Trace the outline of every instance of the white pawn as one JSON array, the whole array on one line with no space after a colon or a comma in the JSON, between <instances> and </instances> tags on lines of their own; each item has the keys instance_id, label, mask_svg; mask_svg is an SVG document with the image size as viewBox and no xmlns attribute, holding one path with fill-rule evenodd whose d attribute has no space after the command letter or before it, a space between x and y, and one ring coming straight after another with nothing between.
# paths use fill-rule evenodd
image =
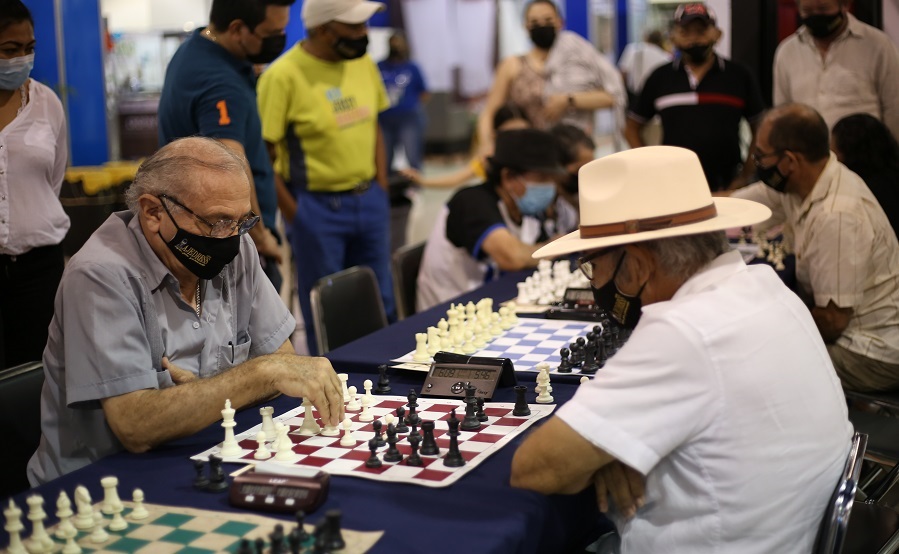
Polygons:
<instances>
[{"instance_id":1,"label":"white pawn","mask_svg":"<svg viewBox=\"0 0 899 554\"><path fill-rule=\"evenodd\" d=\"M350 386L348 390L350 398L349 402L346 406L346 411L356 412L362 409L357 396L357 388L354 386Z\"/></svg>"},{"instance_id":2,"label":"white pawn","mask_svg":"<svg viewBox=\"0 0 899 554\"><path fill-rule=\"evenodd\" d=\"M140 520L145 519L150 515L144 504L145 497L142 489L136 488L133 492L132 499L134 505L132 511L129 515L133 520Z\"/></svg>"},{"instance_id":3,"label":"white pawn","mask_svg":"<svg viewBox=\"0 0 899 554\"><path fill-rule=\"evenodd\" d=\"M105 520L99 510L94 512L93 517L93 530L89 538L92 543L102 543L108 540L109 536L104 527Z\"/></svg>"},{"instance_id":4,"label":"white pawn","mask_svg":"<svg viewBox=\"0 0 899 554\"><path fill-rule=\"evenodd\" d=\"M370 411L370 407L363 400L362 411L358 418L359 421L364 422L370 422L374 420L374 418Z\"/></svg>"},{"instance_id":5,"label":"white pawn","mask_svg":"<svg viewBox=\"0 0 899 554\"><path fill-rule=\"evenodd\" d=\"M274 425L273 416L274 408L270 406L260 407L260 414L262 417L262 425L261 429L267 437L275 437L276 434Z\"/></svg>"},{"instance_id":6,"label":"white pawn","mask_svg":"<svg viewBox=\"0 0 899 554\"><path fill-rule=\"evenodd\" d=\"M313 407L311 402L308 398L304 398L302 405L304 408L304 419L297 433L302 436L315 436L321 432L321 427L315 420L313 413Z\"/></svg>"},{"instance_id":7,"label":"white pawn","mask_svg":"<svg viewBox=\"0 0 899 554\"><path fill-rule=\"evenodd\" d=\"M26 499L29 509L27 517L32 523L32 534L29 541L28 551L33 552L50 552L55 544L47 532L44 524L44 520L47 516L43 508L43 498L38 495L32 495Z\"/></svg>"},{"instance_id":8,"label":"white pawn","mask_svg":"<svg viewBox=\"0 0 899 554\"><path fill-rule=\"evenodd\" d=\"M448 333L447 335L440 338L441 343L440 348L442 351L451 353L455 351L453 347L452 341Z\"/></svg>"},{"instance_id":9,"label":"white pawn","mask_svg":"<svg viewBox=\"0 0 899 554\"><path fill-rule=\"evenodd\" d=\"M61 491L57 501L57 509L56 516L60 520L55 532L55 536L59 539L64 540L77 535L77 530L71 520L73 513L71 506L71 502L65 491Z\"/></svg>"},{"instance_id":10,"label":"white pawn","mask_svg":"<svg viewBox=\"0 0 899 554\"><path fill-rule=\"evenodd\" d=\"M492 312L490 318L491 318L489 331L491 335L495 338L501 336L503 332L503 329L501 325L501 318L499 313Z\"/></svg>"},{"instance_id":11,"label":"white pawn","mask_svg":"<svg viewBox=\"0 0 899 554\"><path fill-rule=\"evenodd\" d=\"M117 490L118 482L118 478L113 476L109 476L101 479L100 481L104 491L104 498L101 507L101 511L105 514L110 515L114 513L114 505L121 503Z\"/></svg>"},{"instance_id":12,"label":"white pawn","mask_svg":"<svg viewBox=\"0 0 899 554\"><path fill-rule=\"evenodd\" d=\"M113 517L109 524L109 529L112 531L120 531L125 530L128 526L127 521L123 518L122 513L124 509L124 505L120 502L114 506Z\"/></svg>"},{"instance_id":13,"label":"white pawn","mask_svg":"<svg viewBox=\"0 0 899 554\"><path fill-rule=\"evenodd\" d=\"M338 373L337 375L342 385L343 395L343 399L344 403L349 402L349 397L347 385L349 375L345 373Z\"/></svg>"},{"instance_id":14,"label":"white pawn","mask_svg":"<svg viewBox=\"0 0 899 554\"><path fill-rule=\"evenodd\" d=\"M501 317L500 321L500 325L503 330L507 330L514 326L511 319L509 314L510 310L507 306L504 306L499 309L499 313Z\"/></svg>"},{"instance_id":15,"label":"white pawn","mask_svg":"<svg viewBox=\"0 0 899 554\"><path fill-rule=\"evenodd\" d=\"M462 346L462 353L468 355L476 353L479 349L475 346L474 339L474 332L470 331L466 331L466 335L464 344Z\"/></svg>"},{"instance_id":16,"label":"white pawn","mask_svg":"<svg viewBox=\"0 0 899 554\"><path fill-rule=\"evenodd\" d=\"M428 327L427 332L428 337L427 344L427 350L429 357L433 357L440 349L440 342L439 329L435 327Z\"/></svg>"},{"instance_id":17,"label":"white pawn","mask_svg":"<svg viewBox=\"0 0 899 554\"><path fill-rule=\"evenodd\" d=\"M427 339L428 337L426 333L415 333L416 347L413 357L413 361L422 363L430 361L431 357L428 353L427 344Z\"/></svg>"},{"instance_id":18,"label":"white pawn","mask_svg":"<svg viewBox=\"0 0 899 554\"><path fill-rule=\"evenodd\" d=\"M437 325L440 337L443 338L448 336L449 330L448 332L449 326L447 319L441 318Z\"/></svg>"},{"instance_id":19,"label":"white pawn","mask_svg":"<svg viewBox=\"0 0 899 554\"><path fill-rule=\"evenodd\" d=\"M580 384L582 385L590 381L590 378L586 376L582 376L580 379Z\"/></svg>"},{"instance_id":20,"label":"white pawn","mask_svg":"<svg viewBox=\"0 0 899 554\"><path fill-rule=\"evenodd\" d=\"M90 494L86 487L80 485L75 488L74 496L77 513L74 519L74 525L76 529L84 530L91 529L94 525L93 509Z\"/></svg>"},{"instance_id":21,"label":"white pawn","mask_svg":"<svg viewBox=\"0 0 899 554\"><path fill-rule=\"evenodd\" d=\"M285 462L292 462L297 460L299 456L293 451L293 444L288 434L289 428L282 424L278 429L278 437L276 440L276 449L275 460Z\"/></svg>"},{"instance_id":22,"label":"white pawn","mask_svg":"<svg viewBox=\"0 0 899 554\"><path fill-rule=\"evenodd\" d=\"M487 341L490 337L488 332L487 332L484 324L481 320L477 320L475 324L475 335L473 344L476 348L481 349L485 347L487 343Z\"/></svg>"},{"instance_id":23,"label":"white pawn","mask_svg":"<svg viewBox=\"0 0 899 554\"><path fill-rule=\"evenodd\" d=\"M374 405L374 398L372 394L373 383L371 379L366 379L363 383L363 387L365 392L362 398L362 407Z\"/></svg>"},{"instance_id":24,"label":"white pawn","mask_svg":"<svg viewBox=\"0 0 899 554\"><path fill-rule=\"evenodd\" d=\"M4 530L6 530L10 537L10 541L7 550L8 554L27 554L27 550L21 539L21 532L25 529L21 520L22 510L20 510L10 497L8 508L4 509L5 523Z\"/></svg>"},{"instance_id":25,"label":"white pawn","mask_svg":"<svg viewBox=\"0 0 899 554\"><path fill-rule=\"evenodd\" d=\"M268 449L266 445L266 433L260 430L257 434L256 439L258 447L254 454L254 459L261 460L267 459L271 457L271 453Z\"/></svg>"},{"instance_id":26,"label":"white pawn","mask_svg":"<svg viewBox=\"0 0 899 554\"><path fill-rule=\"evenodd\" d=\"M347 418L343 421L342 425L344 433L340 441L340 446L350 447L355 446L356 442L351 429L352 424L351 419Z\"/></svg>"},{"instance_id":27,"label":"white pawn","mask_svg":"<svg viewBox=\"0 0 899 554\"><path fill-rule=\"evenodd\" d=\"M518 324L517 309L517 305L515 301L510 301L507 306L509 310L509 318L510 322L513 326Z\"/></svg>"},{"instance_id":28,"label":"white pawn","mask_svg":"<svg viewBox=\"0 0 899 554\"><path fill-rule=\"evenodd\" d=\"M66 543L63 547L61 551L62 554L80 554L82 551L81 547L75 542L74 537L67 537Z\"/></svg>"},{"instance_id":29,"label":"white pawn","mask_svg":"<svg viewBox=\"0 0 899 554\"><path fill-rule=\"evenodd\" d=\"M236 424L234 419L235 411L231 406L230 399L226 399L224 408L221 412L223 420L221 425L225 430L225 437L221 447L221 457L234 457L241 455L241 449L234 435L234 428Z\"/></svg>"},{"instance_id":30,"label":"white pawn","mask_svg":"<svg viewBox=\"0 0 899 554\"><path fill-rule=\"evenodd\" d=\"M321 433L322 436L333 437L338 436L340 433L338 427L326 423Z\"/></svg>"}]
</instances>

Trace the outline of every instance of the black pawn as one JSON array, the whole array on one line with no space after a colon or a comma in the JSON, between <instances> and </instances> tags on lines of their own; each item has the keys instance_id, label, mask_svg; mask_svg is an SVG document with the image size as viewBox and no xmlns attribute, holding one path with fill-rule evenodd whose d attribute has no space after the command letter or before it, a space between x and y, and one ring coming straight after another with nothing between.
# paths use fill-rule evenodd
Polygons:
<instances>
[{"instance_id":1,"label":"black pawn","mask_svg":"<svg viewBox=\"0 0 899 554\"><path fill-rule=\"evenodd\" d=\"M489 419L484 410L484 406L485 402L484 398L478 396L476 400L477 406L477 411L476 415L477 419L481 422L487 422Z\"/></svg>"},{"instance_id":2,"label":"black pawn","mask_svg":"<svg viewBox=\"0 0 899 554\"><path fill-rule=\"evenodd\" d=\"M578 355L579 359L578 359L580 366L585 362L586 346L586 337L578 337L575 342L578 346Z\"/></svg>"},{"instance_id":3,"label":"black pawn","mask_svg":"<svg viewBox=\"0 0 899 554\"><path fill-rule=\"evenodd\" d=\"M194 488L205 490L209 483L208 478L204 475L205 467L205 462L202 460L194 460L193 463L196 474L193 484Z\"/></svg>"},{"instance_id":4,"label":"black pawn","mask_svg":"<svg viewBox=\"0 0 899 554\"><path fill-rule=\"evenodd\" d=\"M448 451L442 463L448 467L460 467L466 464L459 450L458 440L460 420L456 416L456 412L454 408L451 413L451 417L447 421L449 432L450 442Z\"/></svg>"},{"instance_id":5,"label":"black pawn","mask_svg":"<svg viewBox=\"0 0 899 554\"><path fill-rule=\"evenodd\" d=\"M424 455L439 455L440 451L435 439L434 434L435 423L432 421L422 421L422 428L423 436L421 446L420 453Z\"/></svg>"},{"instance_id":6,"label":"black pawn","mask_svg":"<svg viewBox=\"0 0 899 554\"><path fill-rule=\"evenodd\" d=\"M330 552L328 545L330 541L329 534L329 529L325 520L324 519L315 524L314 535L314 548L313 552L316 554L326 554Z\"/></svg>"},{"instance_id":7,"label":"black pawn","mask_svg":"<svg viewBox=\"0 0 899 554\"><path fill-rule=\"evenodd\" d=\"M253 550L248 539L241 539L240 544L235 554L253 554Z\"/></svg>"},{"instance_id":8,"label":"black pawn","mask_svg":"<svg viewBox=\"0 0 899 554\"><path fill-rule=\"evenodd\" d=\"M418 467L423 466L423 461L419 453L419 445L421 441L420 436L411 436L407 439L411 448L411 454L406 459L405 463L410 466L414 466Z\"/></svg>"},{"instance_id":9,"label":"black pawn","mask_svg":"<svg viewBox=\"0 0 899 554\"><path fill-rule=\"evenodd\" d=\"M383 437L382 430L382 422L379 420L375 420L372 425L375 436L374 438L376 438L378 447L382 447L386 445L386 443Z\"/></svg>"},{"instance_id":10,"label":"black pawn","mask_svg":"<svg viewBox=\"0 0 899 554\"><path fill-rule=\"evenodd\" d=\"M387 394L391 392L391 388L389 379L387 375L387 364L383 364L378 367L379 375L376 390L375 388L374 393L379 394Z\"/></svg>"},{"instance_id":11,"label":"black pawn","mask_svg":"<svg viewBox=\"0 0 899 554\"><path fill-rule=\"evenodd\" d=\"M571 357L571 361L570 362L572 367L581 367L580 352L580 348L576 341L569 345Z\"/></svg>"},{"instance_id":12,"label":"black pawn","mask_svg":"<svg viewBox=\"0 0 899 554\"><path fill-rule=\"evenodd\" d=\"M287 538L290 554L301 554L302 543L303 541L299 532L298 529L294 529L294 530L290 532Z\"/></svg>"},{"instance_id":13,"label":"black pawn","mask_svg":"<svg viewBox=\"0 0 899 554\"><path fill-rule=\"evenodd\" d=\"M342 515L340 510L329 510L325 515L328 542L326 546L328 550L333 551L341 550L345 548L346 544L342 536L341 527L341 517Z\"/></svg>"},{"instance_id":14,"label":"black pawn","mask_svg":"<svg viewBox=\"0 0 899 554\"><path fill-rule=\"evenodd\" d=\"M477 402L474 396L475 390L473 386L470 385L466 387L466 395L464 399L465 405L465 415L460 428L465 431L474 431L480 429L481 425L476 414L477 410Z\"/></svg>"},{"instance_id":15,"label":"black pawn","mask_svg":"<svg viewBox=\"0 0 899 554\"><path fill-rule=\"evenodd\" d=\"M408 438L407 436L407 440L409 440L414 437L417 437L420 441L422 437L421 433L418 430L418 424L416 423L412 423L410 428L410 432Z\"/></svg>"},{"instance_id":16,"label":"black pawn","mask_svg":"<svg viewBox=\"0 0 899 554\"><path fill-rule=\"evenodd\" d=\"M394 425L390 424L387 429L387 438L388 448L384 455L383 460L387 462L398 462L402 461L403 457L399 450L397 449L396 445L398 441L396 429Z\"/></svg>"},{"instance_id":17,"label":"black pawn","mask_svg":"<svg viewBox=\"0 0 899 554\"><path fill-rule=\"evenodd\" d=\"M209 483L206 488L207 491L214 492L218 492L226 490L228 487L228 483L224 474L222 465L223 463L221 458L211 454L208 459L210 474Z\"/></svg>"},{"instance_id":18,"label":"black pawn","mask_svg":"<svg viewBox=\"0 0 899 554\"><path fill-rule=\"evenodd\" d=\"M256 554L264 554L265 552L265 540L260 537L255 540L254 546L255 544L255 550Z\"/></svg>"},{"instance_id":19,"label":"black pawn","mask_svg":"<svg viewBox=\"0 0 899 554\"><path fill-rule=\"evenodd\" d=\"M411 389L408 397L408 401L407 405L409 409L407 416L406 414L405 423L410 426L414 422L416 425L420 425L421 421L420 417L417 413L417 409L418 405L417 400L418 396L414 389Z\"/></svg>"},{"instance_id":20,"label":"black pawn","mask_svg":"<svg viewBox=\"0 0 899 554\"><path fill-rule=\"evenodd\" d=\"M304 524L305 517L306 513L302 510L300 510L295 513L295 517L297 524L295 531L298 533L301 543L309 539L309 534L306 532Z\"/></svg>"},{"instance_id":21,"label":"black pawn","mask_svg":"<svg viewBox=\"0 0 899 554\"><path fill-rule=\"evenodd\" d=\"M365 462L365 466L369 468L377 468L382 466L382 463L377 454L378 442L378 438L374 437L368 441L369 448L371 453L369 459Z\"/></svg>"},{"instance_id":22,"label":"black pawn","mask_svg":"<svg viewBox=\"0 0 899 554\"><path fill-rule=\"evenodd\" d=\"M512 414L514 416L522 417L532 415L525 396L527 389L525 385L515 385L514 390L516 395L516 399Z\"/></svg>"},{"instance_id":23,"label":"black pawn","mask_svg":"<svg viewBox=\"0 0 899 554\"><path fill-rule=\"evenodd\" d=\"M595 374L599 367L597 363L597 352L600 339L593 333L591 332L587 334L587 340L585 348L585 356L583 365L581 371L581 373L590 375Z\"/></svg>"},{"instance_id":24,"label":"black pawn","mask_svg":"<svg viewBox=\"0 0 899 554\"><path fill-rule=\"evenodd\" d=\"M402 405L396 409L397 421L395 425L396 431L398 433L408 433L409 431L405 421L405 409Z\"/></svg>"},{"instance_id":25,"label":"black pawn","mask_svg":"<svg viewBox=\"0 0 899 554\"><path fill-rule=\"evenodd\" d=\"M558 373L571 373L571 363L569 359L570 353L570 348L563 347L560 351L561 360L557 370Z\"/></svg>"},{"instance_id":26,"label":"black pawn","mask_svg":"<svg viewBox=\"0 0 899 554\"><path fill-rule=\"evenodd\" d=\"M269 535L270 539L270 550L271 554L285 554L286 551L284 543L284 530L282 524L278 524L274 526L274 531Z\"/></svg>"}]
</instances>

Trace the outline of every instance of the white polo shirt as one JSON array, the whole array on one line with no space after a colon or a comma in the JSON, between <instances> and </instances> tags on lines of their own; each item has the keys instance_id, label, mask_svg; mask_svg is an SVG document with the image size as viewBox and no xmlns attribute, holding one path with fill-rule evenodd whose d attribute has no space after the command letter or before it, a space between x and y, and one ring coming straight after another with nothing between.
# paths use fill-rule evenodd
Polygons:
<instances>
[{"instance_id":1,"label":"white polo shirt","mask_svg":"<svg viewBox=\"0 0 899 554\"><path fill-rule=\"evenodd\" d=\"M692 554L810 552L827 503L837 483L848 453L852 433L840 384L809 311L768 266L746 266L737 251L725 253L683 284L671 300L643 307L642 319L626 344L589 383L581 386L573 399L560 408L557 415L588 441L646 475L646 503L633 520L619 523L623 553L683 552Z\"/></svg>"}]
</instances>

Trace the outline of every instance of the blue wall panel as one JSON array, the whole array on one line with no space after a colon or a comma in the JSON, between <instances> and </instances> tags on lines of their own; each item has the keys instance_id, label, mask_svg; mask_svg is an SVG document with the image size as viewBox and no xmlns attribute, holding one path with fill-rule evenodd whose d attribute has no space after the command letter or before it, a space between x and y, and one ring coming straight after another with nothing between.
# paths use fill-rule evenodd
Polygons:
<instances>
[{"instance_id":1,"label":"blue wall panel","mask_svg":"<svg viewBox=\"0 0 899 554\"><path fill-rule=\"evenodd\" d=\"M290 15L290 19L286 30L287 38L287 49L306 36L305 29L302 21L301 14L303 0L298 0L291 6Z\"/></svg>"},{"instance_id":2,"label":"blue wall panel","mask_svg":"<svg viewBox=\"0 0 899 554\"><path fill-rule=\"evenodd\" d=\"M565 5L565 21L567 29L576 33L590 41L589 32L589 17L587 4L587 0L566 0Z\"/></svg>"},{"instance_id":3,"label":"blue wall panel","mask_svg":"<svg viewBox=\"0 0 899 554\"><path fill-rule=\"evenodd\" d=\"M34 20L36 45L35 54L35 65L31 75L36 80L58 91L59 79L56 32L55 34L54 0L24 0L24 4L28 7Z\"/></svg>"}]
</instances>

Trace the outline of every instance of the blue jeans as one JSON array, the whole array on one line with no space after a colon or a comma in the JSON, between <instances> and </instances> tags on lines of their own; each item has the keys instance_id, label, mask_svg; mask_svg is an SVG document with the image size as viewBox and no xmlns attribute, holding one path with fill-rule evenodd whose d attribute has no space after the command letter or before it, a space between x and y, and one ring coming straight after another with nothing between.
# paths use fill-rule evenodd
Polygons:
<instances>
[{"instance_id":1,"label":"blue jeans","mask_svg":"<svg viewBox=\"0 0 899 554\"><path fill-rule=\"evenodd\" d=\"M390 264L390 220L388 195L375 181L365 193L312 193L305 191L297 191L297 211L292 226L291 243L296 261L300 305L305 323L310 355L317 353L309 293L316 281L323 277L357 265L370 267L376 275L388 320L395 321L395 307Z\"/></svg>"},{"instance_id":2,"label":"blue jeans","mask_svg":"<svg viewBox=\"0 0 899 554\"><path fill-rule=\"evenodd\" d=\"M407 111L383 115L378 119L384 138L387 155L387 164L388 170L393 170L393 158L396 146L402 144L409 165L417 170L422 170L424 151L424 136L426 121L424 110L420 108L414 111Z\"/></svg>"}]
</instances>

